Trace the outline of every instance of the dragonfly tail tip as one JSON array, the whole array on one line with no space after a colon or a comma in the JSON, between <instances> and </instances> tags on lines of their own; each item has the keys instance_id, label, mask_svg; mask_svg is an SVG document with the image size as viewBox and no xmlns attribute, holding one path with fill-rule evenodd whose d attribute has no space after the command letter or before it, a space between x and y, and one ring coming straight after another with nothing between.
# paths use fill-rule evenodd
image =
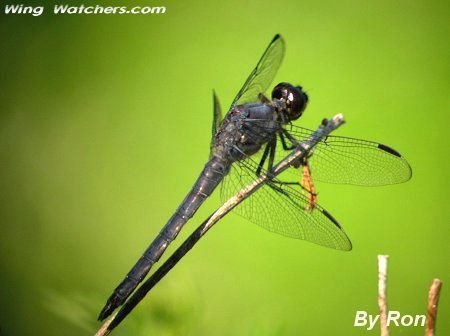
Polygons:
<instances>
[{"instance_id":1,"label":"dragonfly tail tip","mask_svg":"<svg viewBox=\"0 0 450 336\"><path fill-rule=\"evenodd\" d=\"M98 317L98 320L101 321L105 320L108 316L110 316L113 311L114 311L116 307L112 305L112 303L111 302L107 302L107 303L100 313Z\"/></svg>"}]
</instances>

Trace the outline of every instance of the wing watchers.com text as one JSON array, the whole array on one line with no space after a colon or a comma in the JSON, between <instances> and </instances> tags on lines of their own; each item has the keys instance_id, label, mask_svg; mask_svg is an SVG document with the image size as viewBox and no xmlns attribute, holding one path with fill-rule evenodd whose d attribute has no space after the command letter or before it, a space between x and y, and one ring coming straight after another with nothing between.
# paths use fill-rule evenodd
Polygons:
<instances>
[{"instance_id":1,"label":"wing watchers.com text","mask_svg":"<svg viewBox=\"0 0 450 336\"><path fill-rule=\"evenodd\" d=\"M51 13L56 14L68 14L66 15L83 14L89 15L96 14L129 14L133 15L140 14L148 15L149 14L164 14L166 11L166 7L162 6L157 7L141 6L128 7L124 6L113 7L109 6L105 7L100 5L90 6L81 5L77 6L71 6L67 5L54 5L51 10ZM47 7L41 6L25 6L21 4L12 4L4 6L4 13L7 14L40 16L47 11Z\"/></svg>"}]
</instances>

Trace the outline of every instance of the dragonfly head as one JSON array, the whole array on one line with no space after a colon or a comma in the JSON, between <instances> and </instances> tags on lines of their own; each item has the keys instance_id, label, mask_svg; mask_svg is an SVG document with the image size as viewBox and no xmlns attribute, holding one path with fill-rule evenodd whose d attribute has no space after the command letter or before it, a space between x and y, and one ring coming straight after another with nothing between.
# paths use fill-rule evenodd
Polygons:
<instances>
[{"instance_id":1,"label":"dragonfly head","mask_svg":"<svg viewBox=\"0 0 450 336\"><path fill-rule=\"evenodd\" d=\"M277 99L285 103L286 107L282 112L284 113L287 120L290 121L298 119L302 114L307 105L308 99L307 95L300 86L294 86L288 83L280 83L275 86L272 92L272 99Z\"/></svg>"}]
</instances>

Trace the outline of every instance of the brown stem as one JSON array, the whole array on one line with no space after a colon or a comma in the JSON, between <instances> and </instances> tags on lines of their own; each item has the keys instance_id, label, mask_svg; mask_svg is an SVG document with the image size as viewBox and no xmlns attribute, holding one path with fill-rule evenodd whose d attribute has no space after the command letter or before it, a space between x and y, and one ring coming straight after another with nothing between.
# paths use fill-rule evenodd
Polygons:
<instances>
[{"instance_id":1,"label":"brown stem","mask_svg":"<svg viewBox=\"0 0 450 336\"><path fill-rule=\"evenodd\" d=\"M386 291L387 273L388 259L388 255L378 255L378 303L380 314L380 320L381 336L389 336L389 331L387 325L387 302Z\"/></svg>"},{"instance_id":2,"label":"brown stem","mask_svg":"<svg viewBox=\"0 0 450 336\"><path fill-rule=\"evenodd\" d=\"M438 305L439 298L442 285L442 281L438 279L434 279L429 291L428 304L427 320L426 331L426 336L435 336L435 328L437 315Z\"/></svg>"}]
</instances>

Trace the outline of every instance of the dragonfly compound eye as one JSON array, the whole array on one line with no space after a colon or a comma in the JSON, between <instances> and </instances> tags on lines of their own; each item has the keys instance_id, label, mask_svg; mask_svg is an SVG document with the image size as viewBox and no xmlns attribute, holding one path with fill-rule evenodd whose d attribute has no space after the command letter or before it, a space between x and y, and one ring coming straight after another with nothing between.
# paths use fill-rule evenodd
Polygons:
<instances>
[{"instance_id":1,"label":"dragonfly compound eye","mask_svg":"<svg viewBox=\"0 0 450 336\"><path fill-rule=\"evenodd\" d=\"M306 107L308 101L308 97L306 93L302 89L299 85L295 87L288 83L280 83L276 85L272 92L272 99L283 100L286 104L286 114L289 120L289 121L298 119Z\"/></svg>"}]
</instances>

